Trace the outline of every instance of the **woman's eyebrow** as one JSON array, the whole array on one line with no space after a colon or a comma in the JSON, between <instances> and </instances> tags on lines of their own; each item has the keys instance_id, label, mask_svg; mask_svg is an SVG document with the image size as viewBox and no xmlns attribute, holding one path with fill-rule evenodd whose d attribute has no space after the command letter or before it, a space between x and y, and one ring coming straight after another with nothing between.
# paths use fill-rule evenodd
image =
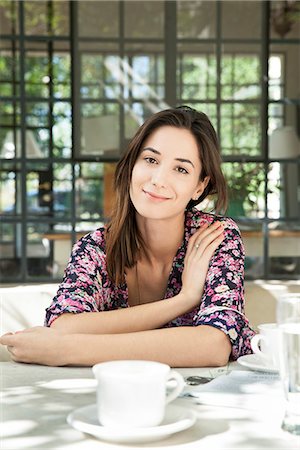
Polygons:
<instances>
[{"instance_id":1,"label":"woman's eyebrow","mask_svg":"<svg viewBox=\"0 0 300 450\"><path fill-rule=\"evenodd\" d=\"M176 162L177 161L188 163L192 165L192 167L195 167L193 163L191 163L193 162L187 159L181 158L175 158Z\"/></svg>"},{"instance_id":2,"label":"woman's eyebrow","mask_svg":"<svg viewBox=\"0 0 300 450\"><path fill-rule=\"evenodd\" d=\"M185 163L188 163L192 165L192 167L195 167L191 160L183 158L173 158L177 161ZM161 155L161 153L157 150L151 147L145 147L142 151L142 152L146 151L150 151L156 154Z\"/></svg>"}]
</instances>

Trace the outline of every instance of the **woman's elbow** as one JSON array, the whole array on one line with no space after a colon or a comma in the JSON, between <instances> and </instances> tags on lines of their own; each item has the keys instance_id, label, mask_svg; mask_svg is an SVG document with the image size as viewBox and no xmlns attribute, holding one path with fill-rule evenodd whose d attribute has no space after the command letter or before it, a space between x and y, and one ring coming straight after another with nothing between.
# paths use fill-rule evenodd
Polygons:
<instances>
[{"instance_id":1,"label":"woman's elbow","mask_svg":"<svg viewBox=\"0 0 300 450\"><path fill-rule=\"evenodd\" d=\"M229 338L226 334L222 332L222 334L220 333L218 345L218 351L214 354L215 360L215 366L220 367L224 366L228 364L232 349L231 343Z\"/></svg>"},{"instance_id":2,"label":"woman's elbow","mask_svg":"<svg viewBox=\"0 0 300 450\"><path fill-rule=\"evenodd\" d=\"M50 327L50 328L54 328L58 330L65 330L66 320L67 320L66 318L67 314L61 314L51 322Z\"/></svg>"}]
</instances>

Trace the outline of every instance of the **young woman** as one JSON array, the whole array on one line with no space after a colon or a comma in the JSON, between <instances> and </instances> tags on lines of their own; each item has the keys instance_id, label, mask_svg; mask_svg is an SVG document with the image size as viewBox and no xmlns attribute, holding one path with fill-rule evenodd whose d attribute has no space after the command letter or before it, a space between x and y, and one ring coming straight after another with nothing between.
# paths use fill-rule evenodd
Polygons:
<instances>
[{"instance_id":1,"label":"young woman","mask_svg":"<svg viewBox=\"0 0 300 450\"><path fill-rule=\"evenodd\" d=\"M215 212L219 213L226 209L226 185L221 169L221 162L216 134L207 116L188 107L180 107L155 113L140 127L117 166L115 177L115 209L108 225L85 236L75 245L62 282L54 299L46 314L45 327L37 327L1 337L0 342L8 347L14 361L52 365L92 365L101 361L121 359L146 359L164 362L174 367L225 365L229 358L233 359L250 352L250 340L254 333L244 315L244 251L239 231L233 220L216 215L201 212L194 207L209 196L216 196Z\"/></svg>"}]
</instances>

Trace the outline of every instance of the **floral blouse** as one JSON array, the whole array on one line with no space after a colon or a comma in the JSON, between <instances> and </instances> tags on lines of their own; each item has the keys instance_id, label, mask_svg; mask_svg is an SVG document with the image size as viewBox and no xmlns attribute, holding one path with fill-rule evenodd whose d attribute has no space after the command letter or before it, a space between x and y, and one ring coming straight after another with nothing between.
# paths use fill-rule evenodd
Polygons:
<instances>
[{"instance_id":1,"label":"floral blouse","mask_svg":"<svg viewBox=\"0 0 300 450\"><path fill-rule=\"evenodd\" d=\"M244 314L244 248L238 228L233 219L216 216L193 209L186 212L184 239L175 256L171 270L164 298L171 298L179 293L182 285L181 278L184 266L184 259L189 238L197 229L207 223L212 224L216 219L225 223L224 231L225 237L212 258L208 270L203 294L198 306L193 310L167 323L164 327L210 325L221 330L229 336L232 346L231 359L236 359L240 356L251 352L250 340L255 333L250 327L249 323ZM62 313L98 312L128 307L128 290L126 282L117 286L109 279L106 267L106 261L104 228L102 227L86 235L75 244L61 284L50 306L46 311L45 325L49 326Z\"/></svg>"}]
</instances>

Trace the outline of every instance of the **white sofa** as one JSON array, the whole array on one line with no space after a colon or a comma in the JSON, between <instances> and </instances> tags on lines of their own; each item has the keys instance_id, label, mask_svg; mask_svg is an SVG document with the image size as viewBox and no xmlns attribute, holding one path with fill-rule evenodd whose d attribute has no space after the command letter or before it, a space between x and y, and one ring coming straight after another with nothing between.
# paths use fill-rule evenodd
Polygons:
<instances>
[{"instance_id":1,"label":"white sofa","mask_svg":"<svg viewBox=\"0 0 300 450\"><path fill-rule=\"evenodd\" d=\"M4 287L0 289L0 335L10 331L14 332L29 327L39 325L43 325L45 313L45 309L50 303L57 290L57 284L43 284L41 285L25 285ZM245 289L246 304L245 311L253 327L256 328L259 323L274 322L276 319L276 299L279 294L286 292L300 292L300 281L280 282L271 282L257 281L255 282L246 282ZM9 360L9 355L5 347L0 345L0 361Z\"/></svg>"}]
</instances>

